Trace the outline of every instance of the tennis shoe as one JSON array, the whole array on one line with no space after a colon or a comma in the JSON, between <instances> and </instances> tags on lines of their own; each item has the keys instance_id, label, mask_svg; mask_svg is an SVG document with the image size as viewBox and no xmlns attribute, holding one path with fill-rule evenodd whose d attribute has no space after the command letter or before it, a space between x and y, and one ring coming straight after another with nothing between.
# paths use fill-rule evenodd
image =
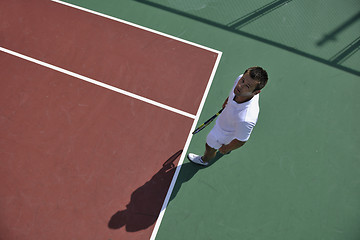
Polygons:
<instances>
[{"instance_id":1,"label":"tennis shoe","mask_svg":"<svg viewBox=\"0 0 360 240\"><path fill-rule=\"evenodd\" d=\"M192 162L199 165L207 166L209 164L208 162L204 162L201 157L201 156L191 153L188 154L188 159Z\"/></svg>"}]
</instances>

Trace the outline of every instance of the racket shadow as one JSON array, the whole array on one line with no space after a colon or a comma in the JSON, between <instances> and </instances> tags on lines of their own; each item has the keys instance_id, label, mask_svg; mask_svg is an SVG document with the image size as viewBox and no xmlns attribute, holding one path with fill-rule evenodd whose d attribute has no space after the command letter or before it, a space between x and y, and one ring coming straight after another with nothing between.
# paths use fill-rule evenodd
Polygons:
<instances>
[{"instance_id":1,"label":"racket shadow","mask_svg":"<svg viewBox=\"0 0 360 240\"><path fill-rule=\"evenodd\" d=\"M174 154L166 161L164 163L161 169L148 181L143 185L136 189L131 195L130 202L126 205L126 209L117 211L110 219L107 226L111 229L118 229L125 227L126 232L134 232L146 229L155 223L159 214L171 182L176 169L174 162L181 154L183 150L180 150Z\"/></svg>"}]
</instances>

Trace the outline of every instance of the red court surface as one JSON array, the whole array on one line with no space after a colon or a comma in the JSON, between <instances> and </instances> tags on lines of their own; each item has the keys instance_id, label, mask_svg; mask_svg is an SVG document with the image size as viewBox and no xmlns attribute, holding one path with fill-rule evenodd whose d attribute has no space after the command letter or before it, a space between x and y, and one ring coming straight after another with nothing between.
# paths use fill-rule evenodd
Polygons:
<instances>
[{"instance_id":1,"label":"red court surface","mask_svg":"<svg viewBox=\"0 0 360 240\"><path fill-rule=\"evenodd\" d=\"M0 233L1 239L149 239L175 170L170 164L163 166L166 161L176 164L190 132L194 119L187 117L123 95L5 53L0 51L0 63L2 67L0 86ZM217 54L191 45L48 1L14 1L0 2L1 29L0 46L109 84L188 112L195 115L216 61Z\"/></svg>"},{"instance_id":2,"label":"red court surface","mask_svg":"<svg viewBox=\"0 0 360 240\"><path fill-rule=\"evenodd\" d=\"M99 239L103 237L120 236L122 231L115 232L108 229L108 223L112 215L119 210L124 210L130 201L130 197L134 191L152 178L154 174L161 169L163 163L184 146L192 120L182 116L87 83L14 57L1 54L1 64L7 66L7 71L1 71L1 79L11 79L10 83L1 81L1 161L1 234L4 239ZM163 188L163 195L158 195L156 210L145 207L154 205L144 202L139 213L151 218L150 225L154 223L159 212L168 186L159 185ZM138 236L149 235L152 229L143 232Z\"/></svg>"}]
</instances>

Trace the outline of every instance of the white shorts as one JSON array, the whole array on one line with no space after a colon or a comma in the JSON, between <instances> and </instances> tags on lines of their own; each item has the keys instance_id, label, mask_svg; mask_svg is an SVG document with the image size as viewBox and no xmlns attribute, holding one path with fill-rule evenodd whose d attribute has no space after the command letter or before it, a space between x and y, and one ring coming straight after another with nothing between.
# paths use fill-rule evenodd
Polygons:
<instances>
[{"instance_id":1,"label":"white shorts","mask_svg":"<svg viewBox=\"0 0 360 240\"><path fill-rule=\"evenodd\" d=\"M230 143L231 141L235 139L234 135L230 133L223 131L217 127L215 125L214 127L210 132L207 137L206 142L211 148L215 149L219 149L222 145L226 145Z\"/></svg>"}]
</instances>

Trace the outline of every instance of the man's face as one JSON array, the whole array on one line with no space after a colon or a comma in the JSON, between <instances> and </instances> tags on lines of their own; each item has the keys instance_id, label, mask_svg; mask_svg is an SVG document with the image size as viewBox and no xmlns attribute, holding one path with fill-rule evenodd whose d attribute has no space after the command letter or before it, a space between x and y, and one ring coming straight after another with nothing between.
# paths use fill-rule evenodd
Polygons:
<instances>
[{"instance_id":1,"label":"man's face","mask_svg":"<svg viewBox=\"0 0 360 240\"><path fill-rule=\"evenodd\" d=\"M250 77L249 71L245 73L238 82L234 90L234 94L239 97L252 97L261 92L258 90L254 91L258 83L259 82L255 80Z\"/></svg>"}]
</instances>

